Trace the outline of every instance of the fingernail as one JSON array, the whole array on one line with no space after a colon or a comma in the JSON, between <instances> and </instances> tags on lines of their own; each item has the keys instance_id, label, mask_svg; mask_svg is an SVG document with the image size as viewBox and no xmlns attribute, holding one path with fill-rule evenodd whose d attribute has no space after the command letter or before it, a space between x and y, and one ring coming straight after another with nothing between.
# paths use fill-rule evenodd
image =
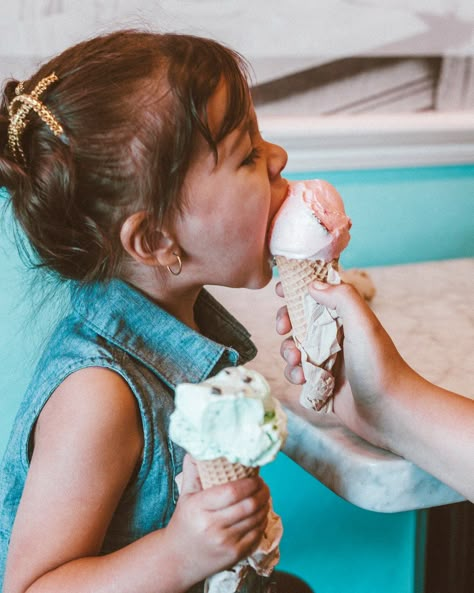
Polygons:
<instances>
[{"instance_id":1,"label":"fingernail","mask_svg":"<svg viewBox=\"0 0 474 593\"><path fill-rule=\"evenodd\" d=\"M294 381L299 381L301 378L301 374L300 376L301 370L299 367L296 367L292 369L290 373L291 379Z\"/></svg>"},{"instance_id":2,"label":"fingernail","mask_svg":"<svg viewBox=\"0 0 474 593\"><path fill-rule=\"evenodd\" d=\"M317 280L313 280L311 284L311 287L317 290L326 290L329 286L327 283L321 282Z\"/></svg>"}]
</instances>

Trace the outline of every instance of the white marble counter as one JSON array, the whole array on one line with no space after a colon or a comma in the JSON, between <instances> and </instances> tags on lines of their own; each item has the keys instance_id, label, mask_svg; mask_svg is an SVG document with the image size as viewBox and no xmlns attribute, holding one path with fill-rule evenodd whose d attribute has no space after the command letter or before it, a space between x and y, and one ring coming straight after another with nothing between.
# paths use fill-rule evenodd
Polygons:
<instances>
[{"instance_id":1,"label":"white marble counter","mask_svg":"<svg viewBox=\"0 0 474 593\"><path fill-rule=\"evenodd\" d=\"M275 313L283 302L274 294L274 282L261 291L212 288L212 292L249 328L259 349L259 356L249 365L263 373L270 382L273 392L286 407L289 418L289 436L284 452L337 494L360 507L379 512L396 512L429 507L461 501L463 497L410 462L384 450L374 447L341 425L334 416L320 416L298 404L298 387L289 384L283 377L284 364L279 354L281 340L274 328ZM368 269L378 290L372 307L392 337L400 352L412 367L433 382L448 389L473 397L474 375L472 296L474 292L474 259L460 259Z\"/></svg>"}]
</instances>

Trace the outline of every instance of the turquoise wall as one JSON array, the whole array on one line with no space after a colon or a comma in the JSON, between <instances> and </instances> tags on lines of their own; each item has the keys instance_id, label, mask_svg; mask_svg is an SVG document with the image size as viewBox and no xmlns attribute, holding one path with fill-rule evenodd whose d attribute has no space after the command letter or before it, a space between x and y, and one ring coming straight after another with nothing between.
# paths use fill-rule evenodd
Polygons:
<instances>
[{"instance_id":1,"label":"turquoise wall","mask_svg":"<svg viewBox=\"0 0 474 593\"><path fill-rule=\"evenodd\" d=\"M340 498L281 453L276 461L262 469L262 474L270 488L275 509L282 518L284 527L284 536L280 547L281 553L280 569L298 575L306 580L317 593L421 593L421 589L415 588L415 580L421 576L416 572L417 548L417 532L423 517L414 512L381 514L363 510ZM417 569L424 568L419 563Z\"/></svg>"},{"instance_id":2,"label":"turquoise wall","mask_svg":"<svg viewBox=\"0 0 474 593\"><path fill-rule=\"evenodd\" d=\"M474 165L457 166L349 171L314 171L288 176L292 179L324 178L336 186L343 197L347 213L352 218L351 242L342 257L342 263L348 267L396 264L471 256L474 256Z\"/></svg>"},{"instance_id":3,"label":"turquoise wall","mask_svg":"<svg viewBox=\"0 0 474 593\"><path fill-rule=\"evenodd\" d=\"M280 567L304 577L318 593L419 593L415 583L419 576L416 572L417 532L422 516L412 512L384 515L362 510L340 499L285 456L281 454L274 463L262 470L272 490L275 508L282 516L285 527ZM470 256L474 256L474 165L448 167L393 169L366 171L313 171L291 176L292 180L322 177L333 183L343 196L347 211L353 222L352 239L342 260L345 267L381 265ZM0 210L0 333L0 455L3 450L19 400L27 384L38 352L61 306L56 299L47 299L38 310L36 305L43 300L43 290L30 271L26 273L11 241L11 223L8 213Z\"/></svg>"}]
</instances>

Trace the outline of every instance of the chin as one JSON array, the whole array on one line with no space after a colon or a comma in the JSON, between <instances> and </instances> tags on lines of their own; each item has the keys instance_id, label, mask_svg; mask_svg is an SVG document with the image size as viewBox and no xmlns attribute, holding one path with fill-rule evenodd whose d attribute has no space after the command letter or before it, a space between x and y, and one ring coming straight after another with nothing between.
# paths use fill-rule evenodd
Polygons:
<instances>
[{"instance_id":1,"label":"chin","mask_svg":"<svg viewBox=\"0 0 474 593\"><path fill-rule=\"evenodd\" d=\"M249 289L254 289L254 290L263 288L268 285L271 280L273 276L272 271L272 266L270 262L265 262L262 270L258 277L252 278L248 281L245 287Z\"/></svg>"}]
</instances>

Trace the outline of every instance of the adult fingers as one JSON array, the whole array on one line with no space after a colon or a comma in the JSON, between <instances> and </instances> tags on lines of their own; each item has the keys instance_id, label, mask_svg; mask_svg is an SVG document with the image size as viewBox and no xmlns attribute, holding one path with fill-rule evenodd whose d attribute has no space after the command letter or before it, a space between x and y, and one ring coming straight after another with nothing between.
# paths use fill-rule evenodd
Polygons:
<instances>
[{"instance_id":1,"label":"adult fingers","mask_svg":"<svg viewBox=\"0 0 474 593\"><path fill-rule=\"evenodd\" d=\"M351 314L356 311L358 312L367 310L370 311L370 309L357 291L352 285L343 283L337 285L333 285L318 281L313 281L308 288L310 295L319 303L331 309L335 309L343 319L346 314Z\"/></svg>"},{"instance_id":2,"label":"adult fingers","mask_svg":"<svg viewBox=\"0 0 474 593\"><path fill-rule=\"evenodd\" d=\"M290 332L292 328L287 308L286 306L282 306L277 312L276 317L276 330L281 336Z\"/></svg>"},{"instance_id":3,"label":"adult fingers","mask_svg":"<svg viewBox=\"0 0 474 593\"><path fill-rule=\"evenodd\" d=\"M301 364L301 354L292 338L288 338L282 342L280 349L280 353L282 357L287 363L287 365L284 370L284 375L289 382L298 385L303 384L305 380Z\"/></svg>"},{"instance_id":4,"label":"adult fingers","mask_svg":"<svg viewBox=\"0 0 474 593\"><path fill-rule=\"evenodd\" d=\"M383 329L378 319L365 301L352 285L343 283L338 285L332 285L313 280L309 287L309 293L316 301L330 309L334 309L343 321L345 337L350 340L362 331L367 336L376 331Z\"/></svg>"},{"instance_id":5,"label":"adult fingers","mask_svg":"<svg viewBox=\"0 0 474 593\"><path fill-rule=\"evenodd\" d=\"M296 366L301 364L301 353L298 349L293 339L290 337L283 341L280 347L280 354L284 360L288 363L289 366Z\"/></svg>"},{"instance_id":6,"label":"adult fingers","mask_svg":"<svg viewBox=\"0 0 474 593\"><path fill-rule=\"evenodd\" d=\"M287 365L284 370L284 375L287 380L291 383L296 385L300 385L305 383L306 379L305 379L303 370L301 366L293 366Z\"/></svg>"}]
</instances>

